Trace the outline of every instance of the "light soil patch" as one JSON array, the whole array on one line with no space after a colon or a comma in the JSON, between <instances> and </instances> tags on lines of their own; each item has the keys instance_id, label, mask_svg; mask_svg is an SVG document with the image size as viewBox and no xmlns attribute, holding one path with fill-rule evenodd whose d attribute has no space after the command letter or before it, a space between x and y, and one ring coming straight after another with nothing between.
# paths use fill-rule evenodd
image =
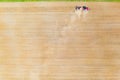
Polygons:
<instances>
[{"instance_id":1,"label":"light soil patch","mask_svg":"<svg viewBox=\"0 0 120 80\"><path fill-rule=\"evenodd\" d=\"M34 3L0 3L0 42L0 80L119 80L120 72L120 42L120 3L94 2L85 3L71 2L42 2ZM87 5L91 10L85 15L82 14L80 18L75 14L74 9L75 5L82 5L80 6Z\"/></svg>"}]
</instances>

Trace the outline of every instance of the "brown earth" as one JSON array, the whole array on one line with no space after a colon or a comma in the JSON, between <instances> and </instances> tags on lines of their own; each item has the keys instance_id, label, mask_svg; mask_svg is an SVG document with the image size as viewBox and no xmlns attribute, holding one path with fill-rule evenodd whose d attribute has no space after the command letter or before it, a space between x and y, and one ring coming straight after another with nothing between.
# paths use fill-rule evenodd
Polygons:
<instances>
[{"instance_id":1,"label":"brown earth","mask_svg":"<svg viewBox=\"0 0 120 80\"><path fill-rule=\"evenodd\" d=\"M0 44L0 80L120 80L120 71L120 3L106 2L91 2L87 3L69 2L42 2L40 3L0 3ZM74 7L77 5L87 5L90 9L89 13L85 16L82 15L80 18L74 13Z\"/></svg>"}]
</instances>

